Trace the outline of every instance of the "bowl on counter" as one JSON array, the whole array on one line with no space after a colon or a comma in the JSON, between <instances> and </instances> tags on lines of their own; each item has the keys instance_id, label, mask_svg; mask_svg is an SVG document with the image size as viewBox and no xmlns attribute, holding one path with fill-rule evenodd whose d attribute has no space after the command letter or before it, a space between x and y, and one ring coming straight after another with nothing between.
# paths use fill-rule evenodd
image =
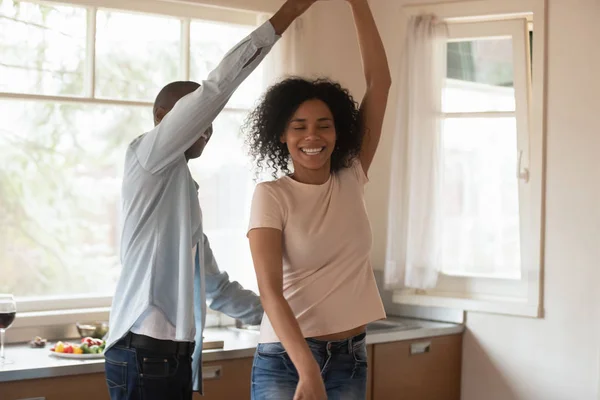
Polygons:
<instances>
[{"instance_id":1,"label":"bowl on counter","mask_svg":"<svg viewBox=\"0 0 600 400\"><path fill-rule=\"evenodd\" d=\"M100 339L104 338L108 332L108 322L102 321L94 321L92 322L77 322L76 326L79 333L82 338L89 337Z\"/></svg>"}]
</instances>

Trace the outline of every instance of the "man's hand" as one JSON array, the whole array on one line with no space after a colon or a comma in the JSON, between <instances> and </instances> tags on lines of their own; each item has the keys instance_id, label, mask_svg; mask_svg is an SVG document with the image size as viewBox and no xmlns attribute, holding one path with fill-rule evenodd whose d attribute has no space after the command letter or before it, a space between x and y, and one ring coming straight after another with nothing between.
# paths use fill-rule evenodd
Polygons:
<instances>
[{"instance_id":1,"label":"man's hand","mask_svg":"<svg viewBox=\"0 0 600 400\"><path fill-rule=\"evenodd\" d=\"M270 21L274 28L277 35L281 35L289 27L293 21L301 15L316 2L321 0L287 0L279 10L270 20Z\"/></svg>"},{"instance_id":2,"label":"man's hand","mask_svg":"<svg viewBox=\"0 0 600 400\"><path fill-rule=\"evenodd\" d=\"M327 396L324 383L318 369L316 369L312 372L305 376L300 375L299 381L293 400L327 400Z\"/></svg>"}]
</instances>

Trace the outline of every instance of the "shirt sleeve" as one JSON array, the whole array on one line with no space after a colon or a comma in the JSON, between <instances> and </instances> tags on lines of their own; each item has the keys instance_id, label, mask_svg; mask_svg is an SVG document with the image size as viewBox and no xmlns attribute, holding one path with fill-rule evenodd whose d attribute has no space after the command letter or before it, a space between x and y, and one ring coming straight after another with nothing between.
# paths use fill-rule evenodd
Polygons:
<instances>
[{"instance_id":1,"label":"shirt sleeve","mask_svg":"<svg viewBox=\"0 0 600 400\"><path fill-rule=\"evenodd\" d=\"M248 36L231 49L198 89L179 100L174 107L155 128L143 135L135 144L135 152L138 160L144 169L152 173L158 172L179 158L184 156L185 151L193 145L223 109L233 93L239 86L261 62L279 38L270 22L267 21Z\"/></svg>"},{"instance_id":2,"label":"shirt sleeve","mask_svg":"<svg viewBox=\"0 0 600 400\"><path fill-rule=\"evenodd\" d=\"M353 171L354 175L360 184L363 185L367 184L369 181L369 179L364 171L362 164L358 158L352 162L352 166L350 167Z\"/></svg>"},{"instance_id":3,"label":"shirt sleeve","mask_svg":"<svg viewBox=\"0 0 600 400\"><path fill-rule=\"evenodd\" d=\"M220 271L206 235L203 236L204 256L202 266L204 270L206 297L209 303L209 307L214 310L225 314L233 318L238 319L247 324L256 325L260 325L264 312L260 299L255 293L242 287L239 283L230 281L229 275L224 271Z\"/></svg>"},{"instance_id":4,"label":"shirt sleeve","mask_svg":"<svg viewBox=\"0 0 600 400\"><path fill-rule=\"evenodd\" d=\"M284 223L284 214L281 203L276 196L272 189L266 183L262 183L256 186L252 201L248 232L257 228L273 228L283 231Z\"/></svg>"}]
</instances>

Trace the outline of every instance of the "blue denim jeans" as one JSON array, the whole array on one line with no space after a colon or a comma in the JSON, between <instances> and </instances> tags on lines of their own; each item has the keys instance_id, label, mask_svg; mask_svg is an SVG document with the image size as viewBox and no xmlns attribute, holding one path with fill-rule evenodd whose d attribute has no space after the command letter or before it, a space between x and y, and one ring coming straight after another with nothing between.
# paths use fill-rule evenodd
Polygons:
<instances>
[{"instance_id":1,"label":"blue denim jeans","mask_svg":"<svg viewBox=\"0 0 600 400\"><path fill-rule=\"evenodd\" d=\"M139 400L192 400L192 378L191 355L160 354L140 348L126 347L116 344L105 352L105 374L111 400L128 400L132 399Z\"/></svg>"},{"instance_id":2,"label":"blue denim jeans","mask_svg":"<svg viewBox=\"0 0 600 400\"><path fill-rule=\"evenodd\" d=\"M306 339L308 345L321 369L321 373L327 392L329 400L366 400L367 373L368 367L365 333L346 340L329 342L312 339ZM252 400L292 400L299 380L299 376L295 367L281 343L267 343L258 345L255 355L252 372Z\"/></svg>"}]
</instances>

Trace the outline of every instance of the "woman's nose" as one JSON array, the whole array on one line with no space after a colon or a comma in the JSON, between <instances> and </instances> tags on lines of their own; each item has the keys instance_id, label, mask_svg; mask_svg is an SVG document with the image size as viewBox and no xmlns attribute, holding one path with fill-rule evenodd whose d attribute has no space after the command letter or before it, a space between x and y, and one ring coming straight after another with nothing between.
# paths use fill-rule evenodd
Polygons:
<instances>
[{"instance_id":1,"label":"woman's nose","mask_svg":"<svg viewBox=\"0 0 600 400\"><path fill-rule=\"evenodd\" d=\"M320 138L317 127L312 126L308 126L310 127L307 127L305 138L307 140L316 140Z\"/></svg>"}]
</instances>

